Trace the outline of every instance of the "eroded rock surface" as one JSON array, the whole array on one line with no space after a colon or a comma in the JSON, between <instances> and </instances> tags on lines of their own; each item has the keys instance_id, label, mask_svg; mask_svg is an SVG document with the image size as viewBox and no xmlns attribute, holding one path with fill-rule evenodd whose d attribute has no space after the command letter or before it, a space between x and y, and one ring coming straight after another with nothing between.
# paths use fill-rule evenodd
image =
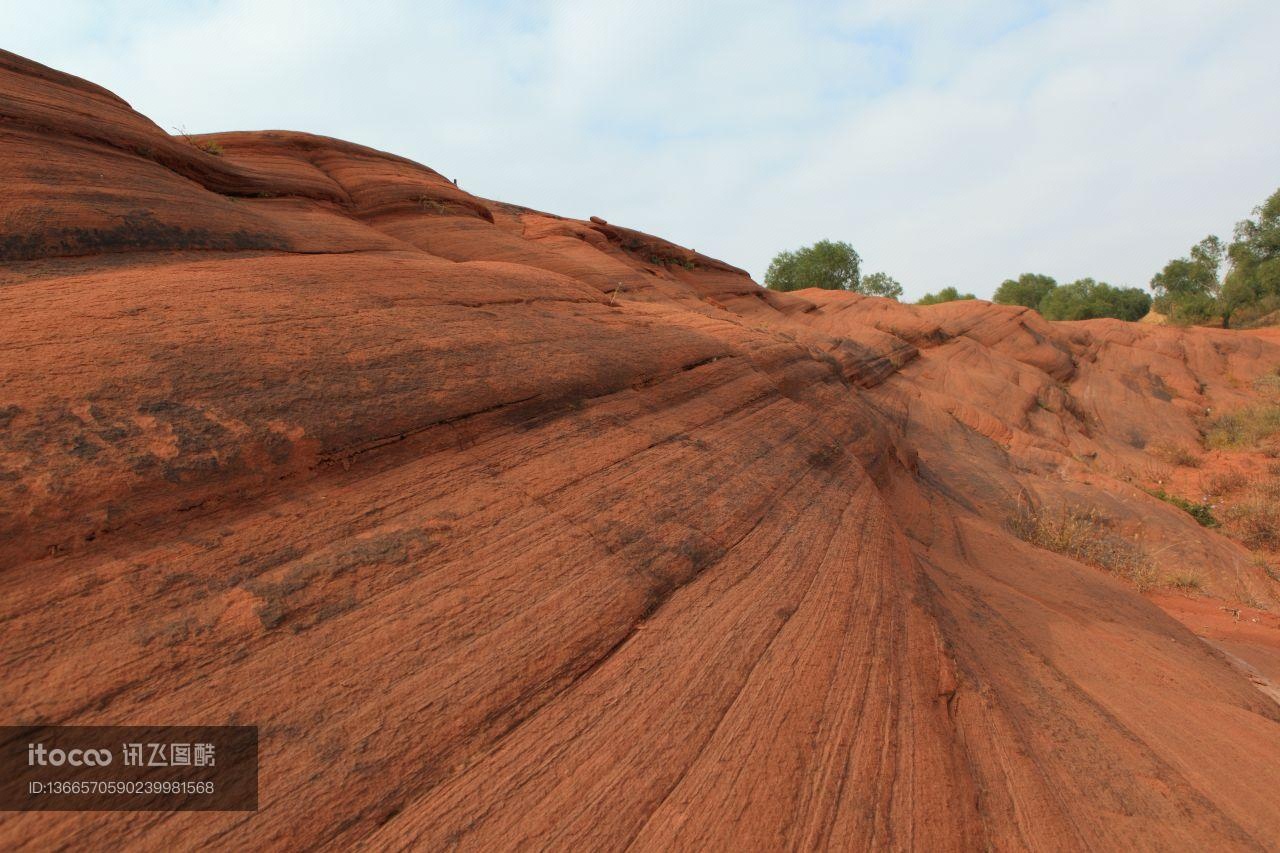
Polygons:
<instances>
[{"instance_id":1,"label":"eroded rock surface","mask_svg":"<svg viewBox=\"0 0 1280 853\"><path fill-rule=\"evenodd\" d=\"M1245 405L1280 361L1274 336L1105 322L1049 324L1033 312L973 301L922 308L844 293L764 291L735 267L596 217L582 222L471 196L425 166L349 143L285 131L171 138L110 92L7 53L0 60L0 664L0 718L9 723L250 723L262 727L260 812L9 814L0 823L4 847L92 846L103 838L152 849L278 847L652 849L1273 849L1280 832L1280 709L1258 675L1280 661L1275 623L1206 644L1172 597L1171 616L1124 580L1019 541L1006 526L1019 504L1094 506L1166 566L1196 566L1205 602L1280 604L1275 584L1239 544L1142 491L1156 443L1194 444L1205 412Z\"/></svg>"}]
</instances>

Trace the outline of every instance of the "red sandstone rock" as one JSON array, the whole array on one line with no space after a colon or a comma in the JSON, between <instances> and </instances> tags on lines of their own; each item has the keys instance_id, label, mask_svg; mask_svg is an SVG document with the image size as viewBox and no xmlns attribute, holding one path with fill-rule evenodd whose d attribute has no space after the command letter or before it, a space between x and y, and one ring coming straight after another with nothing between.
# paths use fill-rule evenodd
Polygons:
<instances>
[{"instance_id":1,"label":"red sandstone rock","mask_svg":"<svg viewBox=\"0 0 1280 853\"><path fill-rule=\"evenodd\" d=\"M1004 524L1019 501L1097 506L1169 566L1196 566L1214 605L1280 602L1275 585L1238 544L1143 492L1155 442L1195 442L1202 413L1244 404L1280 361L1277 336L1099 322L1050 324L1033 312L970 301L923 308L839 292L765 292L736 267L594 217L586 223L470 196L429 168L346 142L280 131L174 139L100 87L0 53L0 625L0 720L15 723L252 723L262 727L260 812L9 814L0 825L4 846L274 847L765 849L1264 849L1280 838L1280 708L1266 690L1280 667L1274 619L1242 632L1205 628L1222 653L1196 638L1196 611L1015 539Z\"/></svg>"}]
</instances>

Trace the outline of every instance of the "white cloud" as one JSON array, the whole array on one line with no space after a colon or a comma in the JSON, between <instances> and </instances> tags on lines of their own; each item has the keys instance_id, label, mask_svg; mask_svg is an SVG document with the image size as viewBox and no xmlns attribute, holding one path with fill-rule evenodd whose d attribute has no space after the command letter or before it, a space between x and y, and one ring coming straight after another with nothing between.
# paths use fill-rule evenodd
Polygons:
<instances>
[{"instance_id":1,"label":"white cloud","mask_svg":"<svg viewBox=\"0 0 1280 853\"><path fill-rule=\"evenodd\" d=\"M577 216L598 215L671 238L762 274L772 252L822 238L847 239L860 249L868 267L894 273L913 296L951 284L987 295L1002 278L1028 270L1142 286L1162 263L1211 230L1223 234L1280 183L1274 140L1280 138L1280 65L1274 58L1280 6L1268 0L1166 2L887 2L832 4L621 2L517 4L229 0L185 5L133 2L63 4L34 16L27 3L0 4L7 48L110 87L162 126L198 131L284 127L338 136L410 156L457 178L472 192Z\"/></svg>"}]
</instances>

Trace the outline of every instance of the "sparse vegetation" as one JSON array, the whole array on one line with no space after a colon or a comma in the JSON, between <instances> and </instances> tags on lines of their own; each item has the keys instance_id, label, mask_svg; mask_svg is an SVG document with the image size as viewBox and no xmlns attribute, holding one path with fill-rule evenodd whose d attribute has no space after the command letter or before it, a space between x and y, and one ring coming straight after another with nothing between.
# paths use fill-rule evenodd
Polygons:
<instances>
[{"instance_id":1,"label":"sparse vegetation","mask_svg":"<svg viewBox=\"0 0 1280 853\"><path fill-rule=\"evenodd\" d=\"M1203 461L1202 457L1184 446L1171 443L1161 443L1151 446L1150 453L1165 462L1183 467L1200 467Z\"/></svg>"},{"instance_id":2,"label":"sparse vegetation","mask_svg":"<svg viewBox=\"0 0 1280 853\"><path fill-rule=\"evenodd\" d=\"M1256 379L1253 384L1255 389L1262 393L1274 396L1280 396L1280 371L1264 375Z\"/></svg>"},{"instance_id":3,"label":"sparse vegetation","mask_svg":"<svg viewBox=\"0 0 1280 853\"><path fill-rule=\"evenodd\" d=\"M1153 460L1144 460L1143 464L1135 470L1134 475L1131 480L1135 479L1142 482L1148 482L1162 484L1172 479L1173 469L1163 463Z\"/></svg>"},{"instance_id":4,"label":"sparse vegetation","mask_svg":"<svg viewBox=\"0 0 1280 853\"><path fill-rule=\"evenodd\" d=\"M220 144L212 140L200 140L195 138L180 127L174 128L174 132L183 139L184 142L208 154L215 156L222 156L224 152ZM144 156L150 156L149 150Z\"/></svg>"},{"instance_id":5,"label":"sparse vegetation","mask_svg":"<svg viewBox=\"0 0 1280 853\"><path fill-rule=\"evenodd\" d=\"M1151 490L1147 490L1152 496L1181 509L1188 513L1201 525L1207 527L1217 527L1219 523L1212 513L1212 504L1206 503L1194 502L1176 495L1172 495L1159 488Z\"/></svg>"},{"instance_id":6,"label":"sparse vegetation","mask_svg":"<svg viewBox=\"0 0 1280 853\"><path fill-rule=\"evenodd\" d=\"M1251 557L1251 564L1261 569L1268 578L1273 581L1280 582L1280 572L1273 568L1265 555L1261 552L1255 551Z\"/></svg>"},{"instance_id":7,"label":"sparse vegetation","mask_svg":"<svg viewBox=\"0 0 1280 853\"><path fill-rule=\"evenodd\" d=\"M1256 404L1219 416L1208 424L1205 434L1205 444L1209 449L1240 448L1255 448L1263 441L1280 432L1280 403L1273 402Z\"/></svg>"},{"instance_id":8,"label":"sparse vegetation","mask_svg":"<svg viewBox=\"0 0 1280 853\"><path fill-rule=\"evenodd\" d=\"M1216 473L1201 480L1202 489L1206 495L1215 496L1221 496L1247 485L1249 478L1241 472L1232 470Z\"/></svg>"},{"instance_id":9,"label":"sparse vegetation","mask_svg":"<svg viewBox=\"0 0 1280 853\"><path fill-rule=\"evenodd\" d=\"M1055 512L1023 504L1009 520L1008 527L1019 538L1033 545L1102 569L1132 581L1141 591L1152 587L1157 580L1150 557L1139 544L1116 534L1111 521L1095 510L1076 507L1065 507Z\"/></svg>"},{"instance_id":10,"label":"sparse vegetation","mask_svg":"<svg viewBox=\"0 0 1280 853\"><path fill-rule=\"evenodd\" d=\"M645 258L649 263L655 266L679 266L685 269L691 270L697 267L696 262L691 259L651 253Z\"/></svg>"},{"instance_id":11,"label":"sparse vegetation","mask_svg":"<svg viewBox=\"0 0 1280 853\"><path fill-rule=\"evenodd\" d=\"M1200 591L1203 585L1202 581L1198 575L1190 572L1180 572L1170 576L1167 580L1167 585L1171 588L1187 593L1191 593Z\"/></svg>"},{"instance_id":12,"label":"sparse vegetation","mask_svg":"<svg viewBox=\"0 0 1280 853\"><path fill-rule=\"evenodd\" d=\"M1234 470L1222 472L1201 480L1205 493L1222 499L1218 509L1224 531L1251 549L1280 549L1280 463L1270 463L1267 474L1250 477L1243 472ZM1262 553L1254 554L1254 562L1265 569L1269 577L1277 579Z\"/></svg>"},{"instance_id":13,"label":"sparse vegetation","mask_svg":"<svg viewBox=\"0 0 1280 853\"><path fill-rule=\"evenodd\" d=\"M1271 549L1280 548L1280 482L1267 481L1253 484L1239 500L1233 502L1224 512L1224 520L1229 530L1250 549Z\"/></svg>"}]
</instances>

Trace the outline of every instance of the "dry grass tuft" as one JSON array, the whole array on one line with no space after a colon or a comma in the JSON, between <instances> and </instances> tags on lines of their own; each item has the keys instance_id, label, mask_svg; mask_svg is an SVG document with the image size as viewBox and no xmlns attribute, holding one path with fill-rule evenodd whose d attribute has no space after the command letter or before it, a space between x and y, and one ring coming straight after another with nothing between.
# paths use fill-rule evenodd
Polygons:
<instances>
[{"instance_id":1,"label":"dry grass tuft","mask_svg":"<svg viewBox=\"0 0 1280 853\"><path fill-rule=\"evenodd\" d=\"M1166 578L1166 582L1169 587L1173 589L1188 593L1198 592L1202 589L1203 583L1199 576L1191 572L1180 572Z\"/></svg>"},{"instance_id":2,"label":"dry grass tuft","mask_svg":"<svg viewBox=\"0 0 1280 853\"><path fill-rule=\"evenodd\" d=\"M1224 511L1223 518L1226 527L1250 549L1274 549L1280 547L1280 483L1272 480L1252 483L1243 496Z\"/></svg>"},{"instance_id":3,"label":"dry grass tuft","mask_svg":"<svg viewBox=\"0 0 1280 853\"><path fill-rule=\"evenodd\" d=\"M1200 479L1200 485L1205 495L1217 497L1237 490L1248 484L1250 478L1242 472L1233 470L1216 473Z\"/></svg>"},{"instance_id":4,"label":"dry grass tuft","mask_svg":"<svg viewBox=\"0 0 1280 853\"><path fill-rule=\"evenodd\" d=\"M218 142L211 140L200 140L196 139L184 131L179 130L178 133L186 143L208 154L215 156L221 156L225 153L222 147Z\"/></svg>"},{"instance_id":5,"label":"dry grass tuft","mask_svg":"<svg viewBox=\"0 0 1280 853\"><path fill-rule=\"evenodd\" d=\"M1157 458L1167 463L1183 467L1200 467L1203 462L1203 457L1184 446L1171 443L1159 443L1151 446L1150 453Z\"/></svg>"},{"instance_id":6,"label":"dry grass tuft","mask_svg":"<svg viewBox=\"0 0 1280 853\"><path fill-rule=\"evenodd\" d=\"M1262 376L1255 380L1253 384L1255 389L1263 393L1275 395L1280 395L1280 372Z\"/></svg>"},{"instance_id":7,"label":"dry grass tuft","mask_svg":"<svg viewBox=\"0 0 1280 853\"><path fill-rule=\"evenodd\" d=\"M1056 512L1022 505L1009 520L1008 527L1019 538L1031 544L1100 568L1129 580L1142 591L1155 585L1157 577L1150 557L1140 545L1114 533L1112 522L1097 511L1078 508L1064 508Z\"/></svg>"},{"instance_id":8,"label":"dry grass tuft","mask_svg":"<svg viewBox=\"0 0 1280 853\"><path fill-rule=\"evenodd\" d=\"M1131 469L1131 476L1143 482L1152 482L1162 484L1171 480L1174 472L1168 465L1149 459L1139 467Z\"/></svg>"},{"instance_id":9,"label":"dry grass tuft","mask_svg":"<svg viewBox=\"0 0 1280 853\"><path fill-rule=\"evenodd\" d=\"M1210 449L1231 448L1257 448L1266 439L1280 432L1280 403L1259 403L1220 416L1209 423L1206 429L1205 443Z\"/></svg>"},{"instance_id":10,"label":"dry grass tuft","mask_svg":"<svg viewBox=\"0 0 1280 853\"><path fill-rule=\"evenodd\" d=\"M1265 554L1261 552L1254 552L1251 556L1250 563L1255 566L1262 569L1264 573L1270 580L1280 582L1280 572L1271 566Z\"/></svg>"},{"instance_id":11,"label":"dry grass tuft","mask_svg":"<svg viewBox=\"0 0 1280 853\"><path fill-rule=\"evenodd\" d=\"M1250 482L1250 493L1255 496L1270 500L1280 501L1280 479L1257 479Z\"/></svg>"}]
</instances>

